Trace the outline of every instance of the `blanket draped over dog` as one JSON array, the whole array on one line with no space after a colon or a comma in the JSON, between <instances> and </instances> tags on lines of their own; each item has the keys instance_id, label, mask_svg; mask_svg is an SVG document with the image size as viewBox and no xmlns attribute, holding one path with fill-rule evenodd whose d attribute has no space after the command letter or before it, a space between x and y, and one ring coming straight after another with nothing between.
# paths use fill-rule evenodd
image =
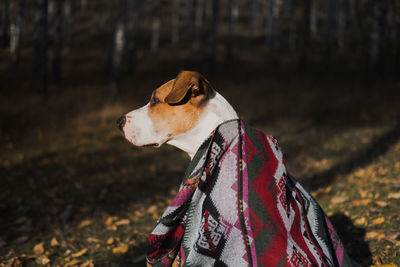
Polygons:
<instances>
[{"instance_id":1,"label":"blanket draped over dog","mask_svg":"<svg viewBox=\"0 0 400 267\"><path fill-rule=\"evenodd\" d=\"M344 250L330 222L320 207L308 192L286 172L285 163L276 139L246 125L240 120L231 120L220 125L201 146L192 160L186 172L178 193L160 219L150 236L147 254L147 266L307 266L352 266L352 262Z\"/></svg>"}]
</instances>

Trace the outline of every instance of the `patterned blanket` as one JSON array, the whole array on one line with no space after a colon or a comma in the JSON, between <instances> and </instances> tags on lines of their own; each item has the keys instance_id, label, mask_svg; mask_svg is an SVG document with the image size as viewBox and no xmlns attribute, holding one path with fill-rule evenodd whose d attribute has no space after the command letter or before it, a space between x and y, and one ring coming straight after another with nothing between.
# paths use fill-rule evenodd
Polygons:
<instances>
[{"instance_id":1,"label":"patterned blanket","mask_svg":"<svg viewBox=\"0 0 400 267\"><path fill-rule=\"evenodd\" d=\"M150 236L147 254L147 266L156 266L353 266L352 262L344 250L329 220L312 196L293 178L287 173L283 156L276 139L246 125L240 120L233 120L221 124L201 146L189 165L178 193L160 219Z\"/></svg>"}]
</instances>

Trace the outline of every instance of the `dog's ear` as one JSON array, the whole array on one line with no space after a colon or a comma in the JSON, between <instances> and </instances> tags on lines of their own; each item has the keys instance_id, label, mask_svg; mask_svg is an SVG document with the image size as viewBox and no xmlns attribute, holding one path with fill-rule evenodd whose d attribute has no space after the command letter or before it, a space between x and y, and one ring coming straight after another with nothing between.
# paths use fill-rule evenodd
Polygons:
<instances>
[{"instance_id":1,"label":"dog's ear","mask_svg":"<svg viewBox=\"0 0 400 267\"><path fill-rule=\"evenodd\" d=\"M175 80L172 88L169 94L165 97L164 102L171 104L177 104L187 98L187 100L193 98L198 101L204 101L208 96L211 92L212 89L209 83L200 73L192 71L181 71L178 75Z\"/></svg>"}]
</instances>

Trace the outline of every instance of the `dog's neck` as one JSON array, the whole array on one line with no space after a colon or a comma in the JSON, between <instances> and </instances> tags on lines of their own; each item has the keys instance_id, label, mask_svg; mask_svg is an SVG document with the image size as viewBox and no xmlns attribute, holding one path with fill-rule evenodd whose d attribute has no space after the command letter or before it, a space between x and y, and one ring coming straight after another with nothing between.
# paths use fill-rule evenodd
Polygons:
<instances>
[{"instance_id":1,"label":"dog's neck","mask_svg":"<svg viewBox=\"0 0 400 267\"><path fill-rule=\"evenodd\" d=\"M191 160L195 154L200 146L217 126L226 121L239 118L237 114L230 104L220 94L216 92L215 96L209 100L204 109L203 114L199 120L196 126L190 130L182 134L175 136L170 140L166 143L176 147L186 152L190 156Z\"/></svg>"}]
</instances>

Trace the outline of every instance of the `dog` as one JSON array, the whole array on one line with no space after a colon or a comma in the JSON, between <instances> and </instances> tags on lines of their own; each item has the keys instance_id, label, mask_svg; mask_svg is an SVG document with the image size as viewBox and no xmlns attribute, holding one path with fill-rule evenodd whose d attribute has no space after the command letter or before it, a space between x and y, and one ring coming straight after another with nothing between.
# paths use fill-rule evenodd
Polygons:
<instances>
[{"instance_id":1,"label":"dog","mask_svg":"<svg viewBox=\"0 0 400 267\"><path fill-rule=\"evenodd\" d=\"M147 146L159 147L163 144L170 144L186 152L191 157L191 162L186 172L177 195L161 217L150 235L146 258L148 266L336 266L353 266L354 262L349 257L343 247L329 220L312 196L292 177L287 173L282 152L276 139L249 126L242 121L228 101L215 90L207 79L198 72L190 71L181 71L176 78L167 82L152 93L149 103L120 117L117 123L125 138L134 145L142 147Z\"/></svg>"}]
</instances>

